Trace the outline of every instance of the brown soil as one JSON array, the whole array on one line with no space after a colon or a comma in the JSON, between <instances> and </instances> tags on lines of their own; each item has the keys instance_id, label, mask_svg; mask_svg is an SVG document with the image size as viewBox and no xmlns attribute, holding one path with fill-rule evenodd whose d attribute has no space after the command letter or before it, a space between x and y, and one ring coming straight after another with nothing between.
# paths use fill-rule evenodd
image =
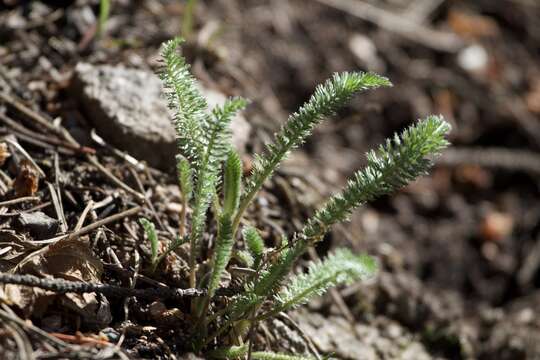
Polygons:
<instances>
[{"instance_id":1,"label":"brown soil","mask_svg":"<svg viewBox=\"0 0 540 360\"><path fill-rule=\"evenodd\" d=\"M336 246L348 246L379 258L382 270L375 282L340 290L343 304L330 295L309 304L308 311L329 319L328 325L315 323L305 311L292 316L304 331L300 333L284 320L286 330L312 339L319 352L335 352L339 358L405 359L401 348L420 349L409 358L474 359L540 359L540 323L535 315L540 309L540 164L540 5L528 0L474 1L444 0L421 21L421 30L456 34L460 45L450 49L423 40L422 34L404 37L404 31L385 29L380 20L371 22L329 5L356 1L271 1L199 1L195 16L195 30L185 51L196 75L205 85L229 95L238 94L253 100L245 115L253 128L245 158L246 164L285 118L308 98L315 86L337 71L372 70L390 77L395 87L361 95L333 119L321 126L301 151L294 153L262 195L263 200L248 216L263 229L267 242L278 241L281 232L292 233L323 198L336 191L364 161L364 153L417 118L442 113L452 124L452 147L430 174L396 194L362 208L346 225L335 228L316 251L320 257ZM97 1L0 1L0 89L48 121L58 117L77 142L96 149L99 162L136 192L145 191L155 209L144 204L141 215L160 218L165 240L178 225L173 205L180 202L172 172L139 171L112 151L91 141L88 122L70 87L70 75L79 61L156 70L160 43L179 33L184 6L174 1L113 1L112 13L101 39L96 34ZM93 343L101 331L101 339L115 344L123 333L122 349L133 358L172 358L190 348L185 335L189 323L183 314L173 314L184 305L171 301L157 304L139 299L105 301L113 319L104 318L95 307L104 300L37 294L21 294L46 302L22 309L13 305L14 316L27 318L50 334L75 334L79 329L94 340L75 339L83 348L42 345L47 341L22 325L0 318L1 332L29 339L41 357L51 354L61 357L118 357ZM60 146L35 142L51 132L10 103L0 100L0 112L31 131L30 135L2 120L0 126L1 135L14 136L45 172L45 180L59 187L68 230L74 228L89 200L105 204L89 214L86 225L139 205L138 197L115 184L90 160L87 149L74 147L59 133ZM37 275L48 274L70 279L92 281L92 276L72 274L73 262L54 267L54 256L76 256L105 283L129 286L135 270L146 267L149 251L134 217L83 234L90 246L83 249L60 248L38 263L31 261L22 270ZM26 243L38 237L22 230L2 236L1 243L22 243L16 252L0 253L0 270L5 271L37 248ZM168 261L155 280L173 287L186 288L185 263L178 257ZM347 334L351 319L357 328L355 337L365 352L344 351L344 343L321 340L324 326ZM307 351L306 339L282 343L260 328L260 344L276 350ZM0 221L4 232L17 228L18 212L30 210L36 203L3 206ZM406 10L425 1L389 0L376 3L408 20L419 13ZM54 197L45 181L40 181L36 194L45 213L56 219ZM21 156L12 156L2 167L2 183L21 176ZM5 335L0 340L0 351L8 358L19 358L16 337ZM2 202L30 191L26 182L18 194L16 186L2 188ZM114 270L114 252L124 271ZM165 314L154 309L162 305L170 311Z\"/></svg>"}]
</instances>

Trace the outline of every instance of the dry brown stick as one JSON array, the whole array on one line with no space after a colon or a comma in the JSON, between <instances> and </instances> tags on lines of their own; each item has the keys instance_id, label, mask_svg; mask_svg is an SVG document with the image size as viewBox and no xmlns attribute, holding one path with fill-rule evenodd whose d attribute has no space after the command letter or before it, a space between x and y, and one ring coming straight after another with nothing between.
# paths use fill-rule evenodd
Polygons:
<instances>
[{"instance_id":1,"label":"dry brown stick","mask_svg":"<svg viewBox=\"0 0 540 360\"><path fill-rule=\"evenodd\" d=\"M540 175L540 154L534 152L522 150L513 150L505 148L466 148L452 147L445 150L437 162L441 164L453 166L467 164L511 170L519 170L531 173L536 175Z\"/></svg>"},{"instance_id":2,"label":"dry brown stick","mask_svg":"<svg viewBox=\"0 0 540 360\"><path fill-rule=\"evenodd\" d=\"M61 201L55 188L50 182L46 182L50 193L52 203L56 213L58 221L60 222L60 226L61 232L66 232L68 229L67 221L61 205Z\"/></svg>"},{"instance_id":3,"label":"dry brown stick","mask_svg":"<svg viewBox=\"0 0 540 360\"><path fill-rule=\"evenodd\" d=\"M29 213L34 212L47 207L51 205L53 203L50 201L43 203L25 210L20 210L15 212L3 213L0 214L0 217L5 217L18 216L23 213Z\"/></svg>"},{"instance_id":4,"label":"dry brown stick","mask_svg":"<svg viewBox=\"0 0 540 360\"><path fill-rule=\"evenodd\" d=\"M27 196L25 197L21 197L13 199L0 202L0 207L12 205L24 202L30 202L39 201L40 199L39 197L31 196Z\"/></svg>"},{"instance_id":5,"label":"dry brown stick","mask_svg":"<svg viewBox=\"0 0 540 360\"><path fill-rule=\"evenodd\" d=\"M25 105L20 101L14 98L3 92L0 92L0 100L1 100L21 113L27 117L40 125L50 131L65 138L65 134L62 128L56 126L43 116Z\"/></svg>"},{"instance_id":6,"label":"dry brown stick","mask_svg":"<svg viewBox=\"0 0 540 360\"><path fill-rule=\"evenodd\" d=\"M142 206L138 206L114 215L113 215L82 228L78 231L75 231L71 233L62 235L51 239L36 241L33 242L34 245L42 245L46 244L48 245L31 253L21 260L14 269L14 273L19 269L20 269L34 257L43 254L47 252L51 245L55 244L63 240L70 240L75 238L86 234L102 226L119 220L123 218L131 216L137 213L142 210Z\"/></svg>"},{"instance_id":7,"label":"dry brown stick","mask_svg":"<svg viewBox=\"0 0 540 360\"><path fill-rule=\"evenodd\" d=\"M172 288L152 288L140 289L128 288L112 285L97 283L90 283L78 281L72 281L55 278L51 279L47 278L42 278L32 275L27 275L0 273L0 283L7 284L13 284L39 288L60 294L71 293L89 293L94 292L113 297L135 297L149 299L181 299L187 297L200 297L206 295L206 290L191 288L186 289ZM227 288L221 288L216 291L216 296L232 296L237 294L237 289Z\"/></svg>"},{"instance_id":8,"label":"dry brown stick","mask_svg":"<svg viewBox=\"0 0 540 360\"><path fill-rule=\"evenodd\" d=\"M404 15L412 20L422 23L426 21L446 0L416 0L409 5L406 9Z\"/></svg>"},{"instance_id":9,"label":"dry brown stick","mask_svg":"<svg viewBox=\"0 0 540 360\"><path fill-rule=\"evenodd\" d=\"M99 162L95 156L91 155L87 155L87 160L95 166L106 176L117 185L123 189L127 192L133 195L138 199L142 201L146 201L144 195L138 192L130 187L114 175Z\"/></svg>"},{"instance_id":10,"label":"dry brown stick","mask_svg":"<svg viewBox=\"0 0 540 360\"><path fill-rule=\"evenodd\" d=\"M70 134L66 129L61 126L56 126L49 121L39 113L29 108L21 102L0 91L0 99L43 127L65 139L68 143L86 153L88 161L98 168L100 171L117 185L129 193L135 196L140 200L144 200L144 196L130 187L115 176L99 162L95 156L93 156L91 151L85 151L86 148L82 147Z\"/></svg>"},{"instance_id":11,"label":"dry brown stick","mask_svg":"<svg viewBox=\"0 0 540 360\"><path fill-rule=\"evenodd\" d=\"M4 114L0 112L0 120L4 122L9 127L27 137L31 138L35 141L49 144L56 147L65 148L69 150L84 153L89 153L94 154L95 150L91 148L83 147L75 145L69 142L63 141L56 138L37 133L29 129L10 118Z\"/></svg>"},{"instance_id":12,"label":"dry brown stick","mask_svg":"<svg viewBox=\"0 0 540 360\"><path fill-rule=\"evenodd\" d=\"M1 133L6 133L9 135L14 135L16 139L20 142L28 143L28 144L50 150L54 150L65 155L73 156L77 153L70 149L63 147L52 145L48 143L38 140L36 138L26 135L15 130L4 128Z\"/></svg>"},{"instance_id":13,"label":"dry brown stick","mask_svg":"<svg viewBox=\"0 0 540 360\"><path fill-rule=\"evenodd\" d=\"M134 168L130 167L129 166L129 170L136 182L141 194L143 194L145 202L148 206L153 216L153 217L158 224L161 229L162 230L166 231L172 234L172 233L169 229L165 227L163 223L159 217L155 208L153 204L150 200L148 196L146 194L144 187L140 178L138 174Z\"/></svg>"},{"instance_id":14,"label":"dry brown stick","mask_svg":"<svg viewBox=\"0 0 540 360\"><path fill-rule=\"evenodd\" d=\"M29 340L23 330L15 323L11 323L0 321L0 325L1 324L5 325L3 331L8 330L8 334L10 334L16 344L18 351L18 356L20 360L34 360L32 354L33 352Z\"/></svg>"},{"instance_id":15,"label":"dry brown stick","mask_svg":"<svg viewBox=\"0 0 540 360\"><path fill-rule=\"evenodd\" d=\"M25 159L29 161L39 174L42 178L46 178L46 174L44 172L25 149L19 144L13 136L9 136L4 138L4 141L8 143L14 147Z\"/></svg>"},{"instance_id":16,"label":"dry brown stick","mask_svg":"<svg viewBox=\"0 0 540 360\"><path fill-rule=\"evenodd\" d=\"M42 337L58 346L66 347L70 345L66 343L49 335L48 333L33 325L17 317L17 316L6 304L2 304L2 308L5 310L0 310L0 318L11 321L19 325L24 328L31 330Z\"/></svg>"},{"instance_id":17,"label":"dry brown stick","mask_svg":"<svg viewBox=\"0 0 540 360\"><path fill-rule=\"evenodd\" d=\"M436 50L454 53L464 46L463 40L453 33L438 31L420 24L408 18L381 8L363 1L354 0L315 0L328 6L348 13L363 20L370 22L384 29L422 45L429 47Z\"/></svg>"},{"instance_id":18,"label":"dry brown stick","mask_svg":"<svg viewBox=\"0 0 540 360\"><path fill-rule=\"evenodd\" d=\"M97 221L91 224L81 228L80 230L76 231L49 239L36 241L32 242L35 244L48 244L56 242L63 239L73 239L80 236L84 235L102 226L115 222L124 218L129 217L138 213L143 209L140 205L132 208Z\"/></svg>"},{"instance_id":19,"label":"dry brown stick","mask_svg":"<svg viewBox=\"0 0 540 360\"><path fill-rule=\"evenodd\" d=\"M6 321L10 321L24 329L38 335L51 344L53 344L59 348L70 351L74 354L76 354L76 358L93 358L97 355L90 348L65 342L61 339L50 334L29 322L23 320L16 315L6 304L1 304L3 310L0 310L0 319ZM121 355L120 349L113 348L117 355L118 354L121 359L126 359L126 357ZM48 349L52 351L52 348ZM59 357L63 358L65 357L61 356Z\"/></svg>"},{"instance_id":20,"label":"dry brown stick","mask_svg":"<svg viewBox=\"0 0 540 360\"><path fill-rule=\"evenodd\" d=\"M79 231L82 227L85 221L88 214L93 208L94 203L93 200L90 200L83 210L78 220L74 229L74 231Z\"/></svg>"}]
</instances>

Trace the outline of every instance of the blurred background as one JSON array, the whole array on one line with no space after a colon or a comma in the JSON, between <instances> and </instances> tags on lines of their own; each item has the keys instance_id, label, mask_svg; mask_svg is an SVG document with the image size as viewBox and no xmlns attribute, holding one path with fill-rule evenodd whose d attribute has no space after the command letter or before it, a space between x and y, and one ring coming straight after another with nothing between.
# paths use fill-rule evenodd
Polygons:
<instances>
[{"instance_id":1,"label":"blurred background","mask_svg":"<svg viewBox=\"0 0 540 360\"><path fill-rule=\"evenodd\" d=\"M338 244L375 255L381 263L382 272L374 284L316 301L308 308L332 321L330 330L304 319L298 320L321 345L345 358L362 358L373 351L375 358L407 358L399 348L412 343L423 349L410 358L540 359L540 352L540 240L540 2L533 0L239 0L189 1L111 0L109 13L100 12L100 1L32 1L2 0L0 4L0 87L8 88L23 100L35 102L52 116L62 116L66 126L76 130L88 127L69 87L76 63L109 64L156 71L160 43L180 34L188 40L183 51L204 86L227 95L241 95L253 101L244 116L250 125L244 161L248 168L252 153L260 151L280 124L308 98L315 87L337 71L359 70L376 72L390 78L395 86L360 95L346 108L319 128L302 150L294 153L264 194L279 210L270 214L258 209L257 215L269 233L294 231L326 195L336 192L365 160L364 153L419 118L440 113L452 124L451 147L428 175L396 194L366 206L352 217L351 222L334 230L317 251L321 256ZM345 331L339 319L355 320L361 328L354 336ZM346 343L332 337L344 330Z\"/></svg>"}]
</instances>

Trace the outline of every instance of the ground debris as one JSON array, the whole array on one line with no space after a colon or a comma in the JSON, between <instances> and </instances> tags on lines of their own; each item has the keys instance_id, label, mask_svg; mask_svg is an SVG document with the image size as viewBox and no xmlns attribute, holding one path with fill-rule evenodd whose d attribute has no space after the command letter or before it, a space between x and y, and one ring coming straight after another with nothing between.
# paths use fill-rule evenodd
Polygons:
<instances>
[{"instance_id":1,"label":"ground debris","mask_svg":"<svg viewBox=\"0 0 540 360\"><path fill-rule=\"evenodd\" d=\"M55 235L59 227L59 221L55 219L50 217L44 213L40 211L36 212L28 213L22 213L18 216L17 220L18 224L23 231L28 231L34 238L38 240L47 238Z\"/></svg>"}]
</instances>

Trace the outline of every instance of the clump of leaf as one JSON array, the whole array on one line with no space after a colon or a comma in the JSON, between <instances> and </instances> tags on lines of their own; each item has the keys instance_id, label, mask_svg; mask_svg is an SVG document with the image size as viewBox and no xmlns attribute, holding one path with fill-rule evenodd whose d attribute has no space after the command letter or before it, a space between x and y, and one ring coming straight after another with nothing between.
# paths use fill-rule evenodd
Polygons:
<instances>
[{"instance_id":1,"label":"clump of leaf","mask_svg":"<svg viewBox=\"0 0 540 360\"><path fill-rule=\"evenodd\" d=\"M143 218L140 218L139 221L149 241L151 246L150 273L154 273L162 260L171 252L175 250L177 247L183 243L183 239L179 238L167 247L167 249L160 254L159 251L159 241L155 227L153 223L147 219Z\"/></svg>"},{"instance_id":2,"label":"clump of leaf","mask_svg":"<svg viewBox=\"0 0 540 360\"><path fill-rule=\"evenodd\" d=\"M184 206L180 216L179 239L188 239L190 244L190 287L206 286L207 294L203 302L195 303L193 316L198 322L194 332L206 329L195 342L197 350L207 346L229 333L244 333L230 330L253 326L257 322L306 303L314 296L324 294L330 287L366 279L374 275L377 269L375 260L366 255L355 255L347 250L337 250L321 262L313 262L306 272L298 274L285 284L285 280L291 273L296 262L309 248L320 241L333 224L347 220L354 209L380 196L396 190L428 171L434 157L448 145L445 137L451 128L441 117L431 116L414 124L400 134L397 134L378 149L367 154L367 166L355 174L341 192L328 200L306 223L303 229L276 249L268 249L256 228L247 225L242 232L244 242L236 242L238 229L248 208L260 189L291 151L301 145L318 124L341 108L358 92L391 85L388 79L372 73L350 72L335 75L317 88L309 100L287 120L263 154L255 155L253 171L246 180L242 182L242 163L237 153L232 149L230 123L235 114L246 106L246 101L240 98L231 98L222 105L209 110L206 100L200 93L183 57L176 52L181 40L175 39L164 44L162 52L164 64L160 74L165 86L170 107L173 111L180 158L178 165L179 180ZM233 254L247 267L251 275L244 277L244 290L228 302L214 301L221 277L229 265ZM197 265L203 260L201 250L211 202L217 224L209 274L203 285L196 280ZM247 346L212 351L213 357L224 358L244 356ZM254 351L250 354L252 359L306 359L304 357ZM185 209L189 206L192 210L190 227L188 232ZM207 337L206 328L215 331Z\"/></svg>"},{"instance_id":3,"label":"clump of leaf","mask_svg":"<svg viewBox=\"0 0 540 360\"><path fill-rule=\"evenodd\" d=\"M247 344L239 346L233 346L226 348L222 348L214 350L208 353L209 358L214 359L236 359L246 355L248 352L248 348ZM308 356L287 354L270 352L262 351L255 351L251 353L251 359L258 360L313 360L316 358Z\"/></svg>"},{"instance_id":4,"label":"clump of leaf","mask_svg":"<svg viewBox=\"0 0 540 360\"><path fill-rule=\"evenodd\" d=\"M100 0L99 9L99 15L96 33L97 33L98 38L102 36L107 22L109 18L110 10L110 0Z\"/></svg>"},{"instance_id":5,"label":"clump of leaf","mask_svg":"<svg viewBox=\"0 0 540 360\"><path fill-rule=\"evenodd\" d=\"M300 274L292 278L278 293L272 309L258 318L264 319L290 309L306 303L314 296L324 294L330 287L342 284L352 284L354 281L366 279L374 275L377 269L377 265L374 259L365 255L355 255L346 249L340 249L333 254L329 256L322 262L312 262L309 267L308 272Z\"/></svg>"},{"instance_id":6,"label":"clump of leaf","mask_svg":"<svg viewBox=\"0 0 540 360\"><path fill-rule=\"evenodd\" d=\"M159 244L157 234L155 229L155 225L147 219L142 218L138 220L143 227L151 246L151 272L153 273L159 263L158 258L158 252Z\"/></svg>"},{"instance_id":7,"label":"clump of leaf","mask_svg":"<svg viewBox=\"0 0 540 360\"><path fill-rule=\"evenodd\" d=\"M216 192L222 164L229 152L231 140L230 122L237 112L245 108L246 102L243 98L232 98L227 100L223 106L216 107L209 113L207 102L200 93L184 59L176 53L177 47L183 40L175 39L164 44L162 52L164 66L160 74L165 86L170 108L174 111L173 125L175 126L180 153L186 157L194 175L194 184L192 209L193 209L191 232L189 236L190 246L190 287L196 287L196 270L197 258L200 253L200 243L205 227L208 207Z\"/></svg>"}]
</instances>

